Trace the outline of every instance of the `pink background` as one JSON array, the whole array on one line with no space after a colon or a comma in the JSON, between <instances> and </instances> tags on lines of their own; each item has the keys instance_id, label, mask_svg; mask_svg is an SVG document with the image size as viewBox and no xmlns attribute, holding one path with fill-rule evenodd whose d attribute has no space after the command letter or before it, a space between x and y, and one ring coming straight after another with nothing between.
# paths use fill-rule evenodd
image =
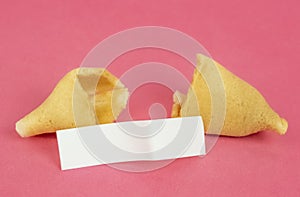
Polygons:
<instances>
[{"instance_id":1,"label":"pink background","mask_svg":"<svg viewBox=\"0 0 300 197\"><path fill-rule=\"evenodd\" d=\"M86 0L57 2L31 1L10 1L2 2L0 8L0 76L1 82L0 147L0 196L55 196L60 195L89 196L115 196L119 195L142 196L260 196L300 196L300 155L299 148L300 126L297 113L300 108L299 101L300 26L299 1L267 1L255 0L242 2L238 0L226 1L147 1L128 0L122 3L110 1L100 2ZM15 122L38 105L45 99L57 82L67 71L78 66L91 48L109 35L128 28L146 25L158 25L174 28L193 36L207 48L213 57L232 71L258 88L274 108L289 121L289 129L284 137L271 132L265 132L243 138L221 137L215 147L204 159L195 158L179 159L163 169L145 173L129 173L116 170L107 166L100 166L68 171L60 171L56 137L52 134L24 139L20 138L15 131ZM178 58L170 59L168 54L149 50L139 55L128 54L129 61L122 61L122 57L115 61L125 68L144 61L159 60L169 64L180 65L187 76L191 77L191 71L184 69L184 62ZM168 111L170 107L171 92L161 90L152 86L152 91L157 93L149 97L151 101L158 100L165 103ZM146 106L152 102L148 101L132 107L133 118L147 118ZM118 75L122 72L112 67L111 71ZM157 94L164 91L164 97Z\"/></svg>"}]
</instances>

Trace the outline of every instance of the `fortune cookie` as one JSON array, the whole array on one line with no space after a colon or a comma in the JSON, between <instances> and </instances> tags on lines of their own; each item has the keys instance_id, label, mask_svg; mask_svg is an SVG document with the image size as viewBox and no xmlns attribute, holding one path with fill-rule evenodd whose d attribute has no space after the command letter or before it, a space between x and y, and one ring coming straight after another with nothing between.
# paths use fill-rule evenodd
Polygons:
<instances>
[{"instance_id":1,"label":"fortune cookie","mask_svg":"<svg viewBox=\"0 0 300 197\"><path fill-rule=\"evenodd\" d=\"M25 137L32 136L44 133L50 133L58 130L82 126L86 126L104 123L110 123L116 120L121 111L126 107L128 96L128 90L116 77L106 70L102 68L78 68L69 72L61 79L47 99L38 107L16 123L16 129L20 136Z\"/></svg>"},{"instance_id":2,"label":"fortune cookie","mask_svg":"<svg viewBox=\"0 0 300 197\"><path fill-rule=\"evenodd\" d=\"M199 54L197 57L197 67L194 72L193 80L186 96L178 92L173 95L174 102L171 117L180 117L201 115L204 125L205 132L208 134L218 134L226 136L245 136L256 133L260 131L269 130L275 131L280 134L285 134L287 130L288 124L286 120L282 118L272 109L258 90L229 71L217 62L203 55ZM221 100L224 98L224 118L218 121L223 123L218 132L212 124L213 117L212 112L214 109L218 113L222 113L222 110L216 110L222 108L222 102L216 105L212 105L212 99ZM208 76L215 76L211 73L213 72L218 74L223 84L212 84L219 89L222 85L223 91L214 91L214 87L209 87L208 81L215 82ZM215 67L215 71L211 69Z\"/></svg>"}]
</instances>

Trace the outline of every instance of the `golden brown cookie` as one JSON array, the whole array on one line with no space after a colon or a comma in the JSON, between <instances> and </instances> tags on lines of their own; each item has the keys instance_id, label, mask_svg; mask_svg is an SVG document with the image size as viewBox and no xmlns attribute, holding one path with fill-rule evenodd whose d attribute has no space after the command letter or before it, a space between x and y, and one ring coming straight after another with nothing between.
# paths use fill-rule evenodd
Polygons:
<instances>
[{"instance_id":1,"label":"golden brown cookie","mask_svg":"<svg viewBox=\"0 0 300 197\"><path fill-rule=\"evenodd\" d=\"M16 123L16 129L20 136L25 137L46 133L54 132L57 130L83 126L94 125L100 123L112 123L126 106L128 95L128 91L120 81L116 77L106 70L102 68L78 68L69 72L61 79L47 99L38 107Z\"/></svg>"},{"instance_id":2,"label":"golden brown cookie","mask_svg":"<svg viewBox=\"0 0 300 197\"><path fill-rule=\"evenodd\" d=\"M287 121L279 116L269 105L261 94L255 88L232 73L218 63L203 55L197 55L198 63L197 68L194 73L193 80L186 97L183 101L179 102L178 99L174 99L172 117L189 116L201 115L203 120L206 133L211 134L220 134L226 136L245 136L265 130L272 130L284 135L287 130L288 125ZM218 107L210 105L212 104L211 90L207 84L203 74L210 74L212 66L216 66L224 85L226 110L225 113L225 118L223 127L220 132L210 128L210 124L212 119L212 107ZM222 97L221 92L214 92L214 98ZM180 98L181 96L175 93L174 97Z\"/></svg>"}]
</instances>

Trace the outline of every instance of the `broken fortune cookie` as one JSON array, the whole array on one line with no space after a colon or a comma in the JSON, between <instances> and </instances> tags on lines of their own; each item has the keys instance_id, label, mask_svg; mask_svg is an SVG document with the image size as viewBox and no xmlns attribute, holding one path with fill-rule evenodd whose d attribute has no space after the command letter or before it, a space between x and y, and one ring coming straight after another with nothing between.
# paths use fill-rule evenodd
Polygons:
<instances>
[{"instance_id":1,"label":"broken fortune cookie","mask_svg":"<svg viewBox=\"0 0 300 197\"><path fill-rule=\"evenodd\" d=\"M25 137L33 136L38 134L55 132L56 130L93 125L101 123L110 123L117 119L118 116L126 106L128 97L128 90L116 77L106 70L102 68L78 68L69 72L61 79L47 99L39 106L16 123L16 129L20 136Z\"/></svg>"},{"instance_id":2,"label":"broken fortune cookie","mask_svg":"<svg viewBox=\"0 0 300 197\"><path fill-rule=\"evenodd\" d=\"M286 120L282 118L272 109L258 90L229 71L217 62L201 54L197 55L198 65L194 72L192 83L186 96L176 91L173 97L174 102L172 110L172 117L180 117L201 115L204 123L205 132L209 134L218 134L226 136L245 136L265 130L270 130L275 131L280 134L285 134L287 130L288 124ZM212 121L212 113L213 107L218 108L218 106L212 105L212 96L216 99L222 99L222 92L214 91L207 85L205 76L208 76L212 74L213 67L215 67L221 77L224 89L224 102L225 106L224 113L225 119L223 120L224 124L219 131L213 129L213 125L210 125Z\"/></svg>"}]
</instances>

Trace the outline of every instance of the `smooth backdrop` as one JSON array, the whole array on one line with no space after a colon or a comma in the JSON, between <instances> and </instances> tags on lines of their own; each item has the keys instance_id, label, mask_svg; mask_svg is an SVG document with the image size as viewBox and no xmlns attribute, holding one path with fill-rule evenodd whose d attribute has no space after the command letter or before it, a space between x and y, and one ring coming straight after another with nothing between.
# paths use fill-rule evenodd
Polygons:
<instances>
[{"instance_id":1,"label":"smooth backdrop","mask_svg":"<svg viewBox=\"0 0 300 197\"><path fill-rule=\"evenodd\" d=\"M295 0L278 1L264 0L242 1L238 0L222 1L213 0L209 1L140 1L136 0L118 1L93 1L89 0L59 1L34 0L22 1L11 0L0 2L0 79L1 83L0 106L0 196L223 196L300 196L300 142L299 106L300 25L299 1ZM289 121L289 129L285 136L280 136L272 132L266 132L242 138L221 137L210 153L203 159L195 158L179 159L166 167L152 172L142 173L128 173L105 166L92 167L68 171L60 171L56 136L52 134L23 139L15 132L15 122L42 102L51 91L59 79L68 71L78 66L89 51L98 43L110 35L129 28L145 25L155 25L175 28L192 36L205 46L214 58L233 72L253 85L260 90L274 109ZM112 64L111 71L118 76L132 65L148 61L160 61L177 67L191 80L193 70L185 69L186 62L177 57L162 51L146 50L129 53L121 57ZM166 110L170 110L172 92L160 86L148 85L137 90L134 98L143 97L130 105L134 119L148 118L148 108L153 101L165 104Z\"/></svg>"}]
</instances>

